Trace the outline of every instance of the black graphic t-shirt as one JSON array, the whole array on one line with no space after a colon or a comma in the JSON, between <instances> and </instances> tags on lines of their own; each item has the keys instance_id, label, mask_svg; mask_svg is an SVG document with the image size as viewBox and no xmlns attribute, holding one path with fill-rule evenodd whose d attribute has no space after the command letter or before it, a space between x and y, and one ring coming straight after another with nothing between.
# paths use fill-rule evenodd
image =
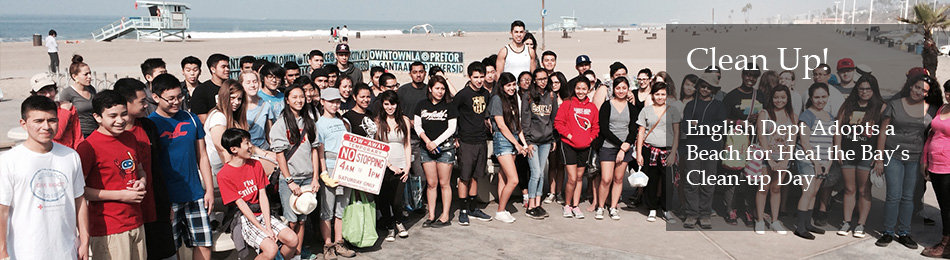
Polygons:
<instances>
[{"instance_id":1,"label":"black graphic t-shirt","mask_svg":"<svg viewBox=\"0 0 950 260\"><path fill-rule=\"evenodd\" d=\"M447 130L449 119L456 119L458 116L457 110L451 106L448 102L439 102L438 104L434 104L428 99L420 101L415 107L414 118L421 118L421 124L426 136L431 140L435 140L440 135Z\"/></svg>"},{"instance_id":2,"label":"black graphic t-shirt","mask_svg":"<svg viewBox=\"0 0 950 260\"><path fill-rule=\"evenodd\" d=\"M486 88L481 88L477 91L467 85L455 95L452 106L457 109L459 117L458 124L458 135L459 141L471 144L483 143L488 140L488 128L485 123L487 116L487 104L489 100L490 93Z\"/></svg>"},{"instance_id":3,"label":"black graphic t-shirt","mask_svg":"<svg viewBox=\"0 0 950 260\"><path fill-rule=\"evenodd\" d=\"M353 110L350 110L343 114L343 117L352 124L351 129L352 133L360 136L373 138L377 130L377 126L373 120L372 115L358 113Z\"/></svg>"}]
</instances>

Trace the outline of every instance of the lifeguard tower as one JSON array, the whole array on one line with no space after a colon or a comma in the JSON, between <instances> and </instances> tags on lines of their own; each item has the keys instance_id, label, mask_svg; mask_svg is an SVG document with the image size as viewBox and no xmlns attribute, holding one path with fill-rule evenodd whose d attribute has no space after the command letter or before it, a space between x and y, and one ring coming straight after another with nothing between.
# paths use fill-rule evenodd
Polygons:
<instances>
[{"instance_id":1,"label":"lifeguard tower","mask_svg":"<svg viewBox=\"0 0 950 260\"><path fill-rule=\"evenodd\" d=\"M181 3L158 1L138 1L134 3L137 10L140 5L147 7L150 16L144 17L124 17L120 20L92 32L93 38L97 41L110 41L120 37L129 33L135 32L137 41L143 38L156 38L160 41L165 41L166 38L177 38L183 41L186 39L184 31L188 29L189 25L189 20L186 14L186 10L190 9L186 4Z\"/></svg>"},{"instance_id":2,"label":"lifeguard tower","mask_svg":"<svg viewBox=\"0 0 950 260\"><path fill-rule=\"evenodd\" d=\"M546 26L545 30L552 31L552 30L557 31L562 31L566 32L568 31L572 32L576 31L579 27L577 21L577 17L571 16L561 16L562 22Z\"/></svg>"}]
</instances>

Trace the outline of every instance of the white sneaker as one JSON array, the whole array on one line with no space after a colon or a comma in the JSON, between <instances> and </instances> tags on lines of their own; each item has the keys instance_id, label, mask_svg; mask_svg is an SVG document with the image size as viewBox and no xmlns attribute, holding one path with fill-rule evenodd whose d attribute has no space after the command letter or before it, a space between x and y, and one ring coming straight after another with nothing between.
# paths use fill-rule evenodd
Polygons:
<instances>
[{"instance_id":1,"label":"white sneaker","mask_svg":"<svg viewBox=\"0 0 950 260\"><path fill-rule=\"evenodd\" d=\"M857 238L861 238L865 237L866 234L864 230L864 225L860 225L860 224L856 226L853 233L853 237Z\"/></svg>"},{"instance_id":2,"label":"white sneaker","mask_svg":"<svg viewBox=\"0 0 950 260\"><path fill-rule=\"evenodd\" d=\"M781 221L775 220L771 222L771 229L777 233L781 235L786 235L787 233L787 231Z\"/></svg>"},{"instance_id":3,"label":"white sneaker","mask_svg":"<svg viewBox=\"0 0 950 260\"><path fill-rule=\"evenodd\" d=\"M406 238L410 235L409 234L407 230L402 223L397 223L396 225L396 229L400 238Z\"/></svg>"},{"instance_id":4,"label":"white sneaker","mask_svg":"<svg viewBox=\"0 0 950 260\"><path fill-rule=\"evenodd\" d=\"M388 233L384 240L387 242L394 242L395 240L395 230L389 228Z\"/></svg>"},{"instance_id":5,"label":"white sneaker","mask_svg":"<svg viewBox=\"0 0 950 260\"><path fill-rule=\"evenodd\" d=\"M597 208L595 212L595 219L600 220L602 220L604 217L604 209L602 208Z\"/></svg>"},{"instance_id":6,"label":"white sneaker","mask_svg":"<svg viewBox=\"0 0 950 260\"><path fill-rule=\"evenodd\" d=\"M676 218L670 211L665 211L664 216L665 219L667 223L671 224L675 224L677 223Z\"/></svg>"},{"instance_id":7,"label":"white sneaker","mask_svg":"<svg viewBox=\"0 0 950 260\"><path fill-rule=\"evenodd\" d=\"M754 229L755 233L760 235L764 235L765 233L766 228L765 223L764 221L756 221Z\"/></svg>"},{"instance_id":8,"label":"white sneaker","mask_svg":"<svg viewBox=\"0 0 950 260\"><path fill-rule=\"evenodd\" d=\"M614 220L620 220L619 212L617 208L610 208L609 211L610 218Z\"/></svg>"},{"instance_id":9,"label":"white sneaker","mask_svg":"<svg viewBox=\"0 0 950 260\"><path fill-rule=\"evenodd\" d=\"M849 235L850 231L850 225L848 222L844 222L842 225L842 226L837 233L837 234L841 236L845 236Z\"/></svg>"},{"instance_id":10,"label":"white sneaker","mask_svg":"<svg viewBox=\"0 0 950 260\"><path fill-rule=\"evenodd\" d=\"M290 260L301 260L301 255L297 255L295 256Z\"/></svg>"},{"instance_id":11,"label":"white sneaker","mask_svg":"<svg viewBox=\"0 0 950 260\"><path fill-rule=\"evenodd\" d=\"M515 220L516 219L512 216L506 211L498 211L500 212L496 212L495 219L505 223L513 223Z\"/></svg>"},{"instance_id":12,"label":"white sneaker","mask_svg":"<svg viewBox=\"0 0 950 260\"><path fill-rule=\"evenodd\" d=\"M564 206L563 209L563 215L561 215L565 218L573 218L572 207L568 206Z\"/></svg>"},{"instance_id":13,"label":"white sneaker","mask_svg":"<svg viewBox=\"0 0 950 260\"><path fill-rule=\"evenodd\" d=\"M554 203L553 202L555 198L555 195L552 193L551 193L544 199L543 203L548 204Z\"/></svg>"},{"instance_id":14,"label":"white sneaker","mask_svg":"<svg viewBox=\"0 0 950 260\"><path fill-rule=\"evenodd\" d=\"M650 210L649 214L647 218L647 221L650 222L655 222L656 220L656 210Z\"/></svg>"},{"instance_id":15,"label":"white sneaker","mask_svg":"<svg viewBox=\"0 0 950 260\"><path fill-rule=\"evenodd\" d=\"M572 210L572 212L574 216L574 218L578 219L582 219L584 218L584 214L583 213L579 207L573 207Z\"/></svg>"}]
</instances>

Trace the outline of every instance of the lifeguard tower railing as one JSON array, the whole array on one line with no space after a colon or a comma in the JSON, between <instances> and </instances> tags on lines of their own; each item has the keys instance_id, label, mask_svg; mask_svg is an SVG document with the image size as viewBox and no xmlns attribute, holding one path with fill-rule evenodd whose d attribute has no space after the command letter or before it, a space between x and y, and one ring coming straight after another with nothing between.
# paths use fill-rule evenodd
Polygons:
<instances>
[{"instance_id":1,"label":"lifeguard tower railing","mask_svg":"<svg viewBox=\"0 0 950 260\"><path fill-rule=\"evenodd\" d=\"M110 41L129 33L136 32L136 39L139 40L144 37L156 37L163 42L165 38L172 37L179 38L184 41L185 37L184 32L189 26L189 19L180 14L174 13L169 17L132 17L124 18L101 28L91 33L93 37L96 41Z\"/></svg>"}]
</instances>

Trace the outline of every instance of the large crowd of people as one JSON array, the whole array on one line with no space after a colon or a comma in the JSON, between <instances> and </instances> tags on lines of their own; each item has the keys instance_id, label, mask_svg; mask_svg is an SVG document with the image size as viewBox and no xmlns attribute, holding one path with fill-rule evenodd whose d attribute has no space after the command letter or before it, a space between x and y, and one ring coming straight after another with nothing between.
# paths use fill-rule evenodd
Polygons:
<instances>
[{"instance_id":1,"label":"large crowd of people","mask_svg":"<svg viewBox=\"0 0 950 260\"><path fill-rule=\"evenodd\" d=\"M894 241L914 250L919 246L910 236L911 218L920 211L925 181L930 181L940 207L942 224L950 221L950 145L950 113L937 82L924 68L912 68L900 93L884 99L875 75L846 58L838 60L833 81L831 66L824 64L815 69L805 96L796 91L796 72L744 69L740 86L727 93L720 92L721 71L714 67L684 76L678 90L672 74L643 68L630 78L625 63L610 64L609 78L602 81L590 70L591 58L582 54L575 59L575 72L556 69L558 55L550 49L538 54L535 39L518 20L510 27L511 39L497 54L467 64L467 81L456 89L438 67L412 62L408 83L400 85L396 76L379 67L370 68L367 83L358 67L349 61L350 46L343 42L335 48L336 64L324 65L324 53L311 50L306 69L295 63L277 64L248 56L240 58L241 74L231 80L228 56L213 53L203 62L192 55L181 60L182 80L170 74L162 58L148 59L140 65L145 82L129 78L118 80L109 91L90 87L90 66L76 55L68 69L72 84L58 87L50 75L39 74L31 79L32 95L22 102L20 123L30 138L0 156L0 250L0 259L86 259L90 250L96 259L173 259L181 245L194 248L194 259L209 259L215 230L229 232L239 252L255 251L258 259L314 257L304 245L321 245L325 260L357 255L343 237L344 210L359 191L340 185L333 173L345 132L387 143L390 148L380 191L374 198L380 214L376 224L389 242L407 238L407 179L423 176L425 204L422 229L469 224L470 219L514 223L513 202L519 200L526 218L541 220L550 216L543 204L561 204L563 218L621 219L620 203L647 210L646 221L661 220L688 228L711 229L713 216L721 216L728 226L742 222L757 234L792 234L812 240L829 225L832 192L843 194L842 223L830 223L838 235L864 238L871 205L871 179L883 175L887 189L882 235L876 244L883 247ZM838 160L823 155L808 160L687 160L687 146L700 153L750 146L756 149L776 151L785 145L805 150L834 146L858 151L862 145L899 150L911 156L903 160ZM718 140L702 135L686 135L686 127L726 125L864 125L893 126L895 134L811 135L734 135ZM814 181L797 186L705 185L694 169L737 178L810 176ZM647 174L649 182L628 198L621 198L626 174L634 167ZM479 187L497 182L497 207L492 215L478 199ZM950 257L950 225L944 225L942 242L921 252L930 257ZM791 189L802 190L792 214L785 207ZM305 241L305 230L312 225L323 241ZM226 210L225 224L212 225L211 213ZM210 80L199 82L203 64L211 74ZM500 166L494 176L486 169L495 161ZM229 209L214 209L216 197ZM790 227L778 219L795 219ZM713 200L718 189L723 200Z\"/></svg>"}]
</instances>

